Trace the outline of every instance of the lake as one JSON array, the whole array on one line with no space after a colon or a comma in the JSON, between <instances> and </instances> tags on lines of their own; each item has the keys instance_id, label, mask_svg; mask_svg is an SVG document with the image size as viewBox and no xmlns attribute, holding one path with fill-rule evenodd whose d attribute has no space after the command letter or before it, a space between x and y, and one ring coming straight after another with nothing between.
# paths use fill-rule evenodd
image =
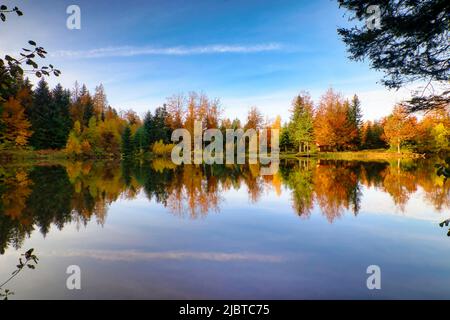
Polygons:
<instances>
[{"instance_id":1,"label":"lake","mask_svg":"<svg viewBox=\"0 0 450 320\"><path fill-rule=\"evenodd\" d=\"M450 298L450 239L447 234L449 228L438 224L450 217L450 184L436 174L433 161L416 161L368 162L321 160L282 160L277 175L259 176L259 165L174 166L169 160L157 159L149 163L132 164L108 162L74 162L26 164L4 164L0 169L0 282L6 280L14 270L20 254L32 247L40 260L35 270L24 270L7 285L15 294L11 299L261 299L369 298ZM81 269L81 290L66 289L67 267L75 264ZM372 265L379 266L381 273L381 290L367 289L367 268Z\"/></svg>"}]
</instances>

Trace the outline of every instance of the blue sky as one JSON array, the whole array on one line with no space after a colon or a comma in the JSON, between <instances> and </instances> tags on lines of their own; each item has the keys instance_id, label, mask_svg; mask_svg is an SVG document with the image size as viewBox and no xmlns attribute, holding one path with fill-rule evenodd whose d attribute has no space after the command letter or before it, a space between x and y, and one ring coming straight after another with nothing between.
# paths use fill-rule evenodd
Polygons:
<instances>
[{"instance_id":1,"label":"blue sky","mask_svg":"<svg viewBox=\"0 0 450 320\"><path fill-rule=\"evenodd\" d=\"M368 63L350 61L344 45L338 36L336 29L348 23L343 10L339 9L336 1L328 0L309 1L295 0L208 0L189 1L173 0L155 1L67 1L63 0L17 1L2 0L9 5L17 5L25 12L23 17L10 17L0 30L0 50L1 54L17 52L31 38L50 52L48 59L63 72L60 78L49 78L50 85L60 82L67 87L72 87L75 80L86 84L92 91L99 82L104 84L110 104L117 109L135 109L140 115L162 104L167 96L181 92L200 91L212 97L219 97L228 117L244 119L249 106L258 106L270 119L279 113L287 121L291 101L298 92L308 90L316 101L327 88L332 87L348 98L356 93L360 96L366 120L377 118L388 114L394 103L407 96L409 91L390 92L378 83L382 75L370 69ZM81 30L66 29L66 7L75 3L81 8Z\"/></svg>"}]
</instances>

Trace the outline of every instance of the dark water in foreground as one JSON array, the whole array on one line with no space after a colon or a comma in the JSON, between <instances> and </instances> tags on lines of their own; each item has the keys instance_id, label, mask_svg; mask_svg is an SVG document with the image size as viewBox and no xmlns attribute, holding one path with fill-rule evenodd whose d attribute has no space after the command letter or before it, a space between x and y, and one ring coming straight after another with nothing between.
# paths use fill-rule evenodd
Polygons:
<instances>
[{"instance_id":1,"label":"dark water in foreground","mask_svg":"<svg viewBox=\"0 0 450 320\"><path fill-rule=\"evenodd\" d=\"M176 167L169 162L157 160L152 163L130 166L112 163L70 163L59 165L5 165L0 168L0 281L7 279L15 267L19 254L33 247L40 260L36 270L26 270L6 286L15 292L13 299L82 298L234 299L365 298L450 298L450 239L447 235L448 227L438 227L440 222L450 217L450 183L437 175L432 162L371 163L334 161L299 161L282 163L277 176L259 176L259 166ZM77 264L81 269L81 290L68 291L66 287L66 267ZM366 286L366 267L377 264L381 269L381 290L368 290Z\"/></svg>"}]
</instances>

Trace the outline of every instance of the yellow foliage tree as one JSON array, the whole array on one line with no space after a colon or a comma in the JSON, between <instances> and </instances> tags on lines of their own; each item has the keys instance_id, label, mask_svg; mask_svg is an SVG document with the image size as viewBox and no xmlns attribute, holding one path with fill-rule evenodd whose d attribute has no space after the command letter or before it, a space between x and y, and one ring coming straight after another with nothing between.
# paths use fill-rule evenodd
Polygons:
<instances>
[{"instance_id":1,"label":"yellow foliage tree","mask_svg":"<svg viewBox=\"0 0 450 320\"><path fill-rule=\"evenodd\" d=\"M25 146L28 142L29 137L32 135L32 131L30 130L31 124L27 119L25 115L25 111L19 100L11 96L3 105L1 117L5 129L1 132L0 139L1 142L8 147L16 147L21 148Z\"/></svg>"},{"instance_id":2,"label":"yellow foliage tree","mask_svg":"<svg viewBox=\"0 0 450 320\"><path fill-rule=\"evenodd\" d=\"M81 145L74 131L72 131L69 135L68 141L67 142L65 152L71 155L80 155L81 153Z\"/></svg>"}]
</instances>

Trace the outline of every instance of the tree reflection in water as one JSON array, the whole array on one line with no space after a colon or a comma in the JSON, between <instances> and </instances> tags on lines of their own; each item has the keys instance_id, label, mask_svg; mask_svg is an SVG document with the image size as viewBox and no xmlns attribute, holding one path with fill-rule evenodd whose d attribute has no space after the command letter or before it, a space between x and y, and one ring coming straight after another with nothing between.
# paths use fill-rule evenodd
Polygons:
<instances>
[{"instance_id":1,"label":"tree reflection in water","mask_svg":"<svg viewBox=\"0 0 450 320\"><path fill-rule=\"evenodd\" d=\"M389 194L398 209L404 211L409 198L420 189L424 195L424 201L433 205L437 212L450 207L449 183L444 175L437 175L433 162L423 161L365 162L303 159L298 161L286 160L281 163L279 172L272 176L259 176L260 165L193 165L177 166L168 160L158 159L148 163L121 162L72 162L61 165L40 165L30 166L8 165L0 167L0 254L8 247L20 248L25 238L37 228L44 235L48 234L51 224L61 229L66 223L74 222L82 226L93 220L102 225L105 223L108 206L120 198L133 199L142 193L149 199L163 205L171 213L181 217L196 218L203 217L210 213L219 212L224 199L222 195L225 191L233 189L247 192L249 200L256 204L265 192L272 191L274 196L279 196L284 192L290 192L293 210L301 217L308 218L316 205L331 224L348 211L357 216L360 210L363 189L374 189Z\"/></svg>"}]
</instances>

